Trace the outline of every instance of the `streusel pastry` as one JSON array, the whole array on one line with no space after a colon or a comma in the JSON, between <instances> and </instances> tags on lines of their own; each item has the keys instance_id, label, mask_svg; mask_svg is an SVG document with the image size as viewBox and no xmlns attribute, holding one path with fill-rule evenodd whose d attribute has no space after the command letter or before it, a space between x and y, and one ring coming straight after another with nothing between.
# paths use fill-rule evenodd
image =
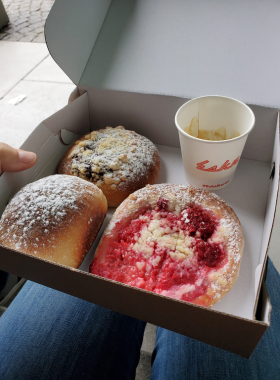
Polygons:
<instances>
[{"instance_id":1,"label":"streusel pastry","mask_svg":"<svg viewBox=\"0 0 280 380\"><path fill-rule=\"evenodd\" d=\"M126 130L120 126L115 128L107 127L106 129L98 130L86 135L80 139L65 153L60 162L58 169L59 174L74 175L93 183L101 189L107 199L109 207L116 207L130 194L148 184L154 184L158 175L160 167L160 160L158 152L154 144L145 137L140 135L133 131Z\"/></svg>"}]
</instances>

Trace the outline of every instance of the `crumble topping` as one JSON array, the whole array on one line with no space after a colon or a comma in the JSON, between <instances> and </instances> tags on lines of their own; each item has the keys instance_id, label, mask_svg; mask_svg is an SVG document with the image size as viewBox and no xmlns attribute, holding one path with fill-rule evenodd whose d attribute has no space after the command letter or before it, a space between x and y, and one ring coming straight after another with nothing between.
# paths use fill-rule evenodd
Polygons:
<instances>
[{"instance_id":1,"label":"crumble topping","mask_svg":"<svg viewBox=\"0 0 280 380\"><path fill-rule=\"evenodd\" d=\"M85 140L78 142L75 148L68 157L71 161L71 171L73 175L92 182L99 187L105 184L110 186L114 191L117 187L126 188L128 182L138 177L145 176L149 168L153 168L155 164L154 159L154 155L156 148L152 142L143 136L139 135L135 132L126 130L121 126L114 128L108 127L103 130L95 131L85 136Z\"/></svg>"}]
</instances>

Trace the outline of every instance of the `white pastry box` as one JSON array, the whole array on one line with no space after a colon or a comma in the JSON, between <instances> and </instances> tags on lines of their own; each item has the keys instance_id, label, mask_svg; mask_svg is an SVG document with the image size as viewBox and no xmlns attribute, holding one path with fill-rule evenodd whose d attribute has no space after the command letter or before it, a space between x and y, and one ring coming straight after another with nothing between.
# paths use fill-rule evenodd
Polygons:
<instances>
[{"instance_id":1,"label":"white pastry box","mask_svg":"<svg viewBox=\"0 0 280 380\"><path fill-rule=\"evenodd\" d=\"M2 213L10 198L23 186L42 177L56 173L58 162L70 143L87 132L109 126L122 125L147 137L157 145L161 156L161 171L157 182L186 184L174 117L177 110L187 99L204 95L222 95L236 98L248 104L256 115L256 126L249 136L233 182L217 193L231 205L240 219L244 232L245 246L239 278L230 292L213 308L209 309L173 299L92 275L87 272L102 230L78 271L12 250L0 247L0 268L9 272L108 308L154 324L246 357L250 356L270 323L271 307L264 283L267 253L274 219L279 181L279 128L278 113L280 102L280 67L277 50L280 27L278 17L280 6L277 2L232 2L167 0L56 0L47 20L45 30L47 44L52 57L78 87L70 96L70 104L41 123L23 144L22 149L36 151L39 160L33 168L21 173L4 173L0 179L0 213ZM114 210L109 211L103 226L103 230Z\"/></svg>"}]
</instances>

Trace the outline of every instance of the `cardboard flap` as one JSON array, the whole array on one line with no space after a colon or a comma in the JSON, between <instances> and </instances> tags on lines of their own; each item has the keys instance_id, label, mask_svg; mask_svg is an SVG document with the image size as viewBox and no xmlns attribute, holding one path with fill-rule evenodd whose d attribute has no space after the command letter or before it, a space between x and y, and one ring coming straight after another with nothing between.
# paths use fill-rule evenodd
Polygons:
<instances>
[{"instance_id":1,"label":"cardboard flap","mask_svg":"<svg viewBox=\"0 0 280 380\"><path fill-rule=\"evenodd\" d=\"M46 21L45 28L45 32L46 42L51 55L56 62L64 71L75 84L78 84L83 72L106 15L112 0L56 0Z\"/></svg>"},{"instance_id":2,"label":"cardboard flap","mask_svg":"<svg viewBox=\"0 0 280 380\"><path fill-rule=\"evenodd\" d=\"M261 289L260 294L257 311L256 314L256 320L266 323L268 325L270 325L271 320L271 316L272 306L265 283L263 281Z\"/></svg>"},{"instance_id":3,"label":"cardboard flap","mask_svg":"<svg viewBox=\"0 0 280 380\"><path fill-rule=\"evenodd\" d=\"M280 30L278 17L280 10L280 3L270 0L266 2L247 0L235 2L225 2L209 0L192 1L180 0L151 0L147 1L137 0L113 0L79 85L132 92L168 95L190 98L205 95L223 95L233 97L250 104L278 107L280 102L280 87L274 84L280 82L280 69L277 49Z\"/></svg>"},{"instance_id":4,"label":"cardboard flap","mask_svg":"<svg viewBox=\"0 0 280 380\"><path fill-rule=\"evenodd\" d=\"M270 175L270 179L268 191L267 204L265 216L265 222L263 232L260 254L259 262L261 263L258 267L255 274L255 278L256 284L260 284L259 285L256 292L256 301L258 300L261 288L261 283L260 279L262 279L264 274L265 266L262 264L265 263L265 258L267 254L272 233L276 212L276 208L278 196L279 188L279 169L280 165L279 158L279 113L276 127L274 145L271 167ZM257 302L254 309L254 316L256 312Z\"/></svg>"},{"instance_id":5,"label":"cardboard flap","mask_svg":"<svg viewBox=\"0 0 280 380\"><path fill-rule=\"evenodd\" d=\"M94 87L132 92L168 95L190 98L211 94L231 96L247 103L279 108L280 100L280 87L274 84L280 82L280 69L277 50L280 27L278 16L280 9L280 3L270 0L266 2L246 0L239 2L220 2L205 0L195 1L171 0L56 0L47 20L45 30L47 45L54 59L74 83L86 87Z\"/></svg>"},{"instance_id":6,"label":"cardboard flap","mask_svg":"<svg viewBox=\"0 0 280 380\"><path fill-rule=\"evenodd\" d=\"M88 104L88 97L86 92L84 94L48 118L43 121L46 127L50 129L54 133L59 133L63 129L78 134L85 134L90 132L90 124ZM75 138L78 139L78 137Z\"/></svg>"}]
</instances>

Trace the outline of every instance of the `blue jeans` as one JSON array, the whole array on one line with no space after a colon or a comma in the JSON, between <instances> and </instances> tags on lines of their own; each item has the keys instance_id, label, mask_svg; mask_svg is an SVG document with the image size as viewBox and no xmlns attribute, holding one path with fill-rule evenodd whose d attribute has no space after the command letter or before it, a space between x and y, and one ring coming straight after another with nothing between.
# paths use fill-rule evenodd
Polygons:
<instances>
[{"instance_id":1,"label":"blue jeans","mask_svg":"<svg viewBox=\"0 0 280 380\"><path fill-rule=\"evenodd\" d=\"M145 323L34 283L28 281L19 294L0 319L0 380L7 380L80 380L95 379L122 380L134 378L144 331ZM253 380L260 379L267 380L280 379L280 276L269 259L268 266L267 285L273 307L271 327L267 331L249 360L158 327L156 344L152 359L152 380L216 379Z\"/></svg>"}]
</instances>

